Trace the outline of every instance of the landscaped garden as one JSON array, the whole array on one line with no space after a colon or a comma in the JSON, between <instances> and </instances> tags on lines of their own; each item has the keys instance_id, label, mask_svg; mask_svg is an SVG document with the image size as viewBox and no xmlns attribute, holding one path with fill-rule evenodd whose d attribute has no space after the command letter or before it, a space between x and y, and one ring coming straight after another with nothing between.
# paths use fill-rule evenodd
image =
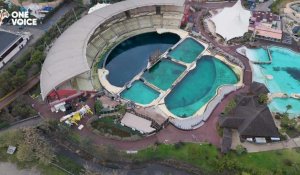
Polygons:
<instances>
[{"instance_id":1,"label":"landscaped garden","mask_svg":"<svg viewBox=\"0 0 300 175\"><path fill-rule=\"evenodd\" d=\"M228 154L224 155L221 154L216 147L210 144L178 143L174 145L168 145L160 144L141 151L136 155L131 156L135 160L143 161L158 160L165 160L170 159L188 163L193 165L201 170L206 174L218 174L216 173L225 174L241 174L246 175L250 174L265 175L281 174L294 175L299 174L300 166L300 149L289 149L255 153L245 153L247 152L238 153L233 151Z\"/></svg>"},{"instance_id":2,"label":"landscaped garden","mask_svg":"<svg viewBox=\"0 0 300 175\"><path fill-rule=\"evenodd\" d=\"M290 137L292 138L300 136L300 125L298 121L300 119L296 118L290 118L287 112L286 113L280 114L276 114L275 117L277 119L280 121L281 130L281 133L285 133ZM288 104L287 107L289 106Z\"/></svg>"},{"instance_id":3,"label":"landscaped garden","mask_svg":"<svg viewBox=\"0 0 300 175\"><path fill-rule=\"evenodd\" d=\"M92 122L91 125L94 129L98 131L102 134L108 134L112 136L116 136L122 138L136 137L140 137L142 135L137 131L133 131L132 129L125 126L122 126L119 121L120 120L118 116L112 115L114 116L111 116L103 117Z\"/></svg>"},{"instance_id":4,"label":"landscaped garden","mask_svg":"<svg viewBox=\"0 0 300 175\"><path fill-rule=\"evenodd\" d=\"M294 0L277 0L275 1L274 1L270 7L270 8L272 12L273 13L278 14L280 13L280 9L285 7L286 4L293 1Z\"/></svg>"}]
</instances>

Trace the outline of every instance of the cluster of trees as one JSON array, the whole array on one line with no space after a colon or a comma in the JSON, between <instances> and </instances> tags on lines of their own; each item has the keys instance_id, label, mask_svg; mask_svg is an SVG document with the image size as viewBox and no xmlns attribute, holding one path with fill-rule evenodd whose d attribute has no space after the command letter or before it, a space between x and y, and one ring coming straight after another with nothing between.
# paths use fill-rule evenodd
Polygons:
<instances>
[{"instance_id":1,"label":"cluster of trees","mask_svg":"<svg viewBox=\"0 0 300 175\"><path fill-rule=\"evenodd\" d=\"M102 103L100 100L96 100L94 106L95 114L100 115L101 115L101 112L103 108Z\"/></svg>"},{"instance_id":2,"label":"cluster of trees","mask_svg":"<svg viewBox=\"0 0 300 175\"><path fill-rule=\"evenodd\" d=\"M225 108L223 113L226 115L230 113L236 106L237 105L235 99L231 99L228 104Z\"/></svg>"},{"instance_id":3,"label":"cluster of trees","mask_svg":"<svg viewBox=\"0 0 300 175\"><path fill-rule=\"evenodd\" d=\"M37 114L35 110L29 105L26 102L24 98L24 96L21 96L10 105L8 107L1 110L0 111L0 128L4 128L9 126L12 123L18 120L24 119L26 118L35 116Z\"/></svg>"},{"instance_id":4,"label":"cluster of trees","mask_svg":"<svg viewBox=\"0 0 300 175\"><path fill-rule=\"evenodd\" d=\"M38 129L34 128L25 128L27 129L12 130L7 132L0 135L0 148L6 148L11 145L11 146L15 146L17 147L16 156L17 160L21 162L38 162L41 164L47 165L49 164L54 160L55 156L53 147L52 147L46 139L40 132Z\"/></svg>"},{"instance_id":5,"label":"cluster of trees","mask_svg":"<svg viewBox=\"0 0 300 175\"><path fill-rule=\"evenodd\" d=\"M261 104L267 104L269 99L268 100L268 95L266 94L260 94L258 97L258 102Z\"/></svg>"},{"instance_id":6,"label":"cluster of trees","mask_svg":"<svg viewBox=\"0 0 300 175\"><path fill-rule=\"evenodd\" d=\"M24 96L22 96L20 97L10 105L8 109L9 109L10 114L13 115L14 118L20 119L24 119L30 117L34 117L32 116L36 115L36 111L29 105L26 102L24 98Z\"/></svg>"}]
</instances>

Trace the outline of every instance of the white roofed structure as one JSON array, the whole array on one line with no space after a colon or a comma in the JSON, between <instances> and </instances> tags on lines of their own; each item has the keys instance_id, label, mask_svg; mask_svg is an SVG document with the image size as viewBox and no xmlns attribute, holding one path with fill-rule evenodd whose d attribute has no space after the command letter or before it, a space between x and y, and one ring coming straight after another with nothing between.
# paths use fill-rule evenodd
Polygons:
<instances>
[{"instance_id":1,"label":"white roofed structure","mask_svg":"<svg viewBox=\"0 0 300 175\"><path fill-rule=\"evenodd\" d=\"M251 12L243 8L242 3L241 5L241 0L238 0L234 6L225 8L219 13L212 17L211 19L214 23L216 28L216 33L220 35L226 40L230 40L230 39L243 36L248 30L249 22L249 20L251 16Z\"/></svg>"},{"instance_id":2,"label":"white roofed structure","mask_svg":"<svg viewBox=\"0 0 300 175\"><path fill-rule=\"evenodd\" d=\"M97 4L90 8L88 12L88 14L89 14L104 7L109 5L111 4L103 3L97 3Z\"/></svg>"},{"instance_id":3,"label":"white roofed structure","mask_svg":"<svg viewBox=\"0 0 300 175\"><path fill-rule=\"evenodd\" d=\"M151 124L152 122L143 118L142 118L130 113L126 113L123 118L122 117L121 124L122 124L133 129L140 131L142 133L150 133L155 131L155 129L151 127Z\"/></svg>"},{"instance_id":4,"label":"white roofed structure","mask_svg":"<svg viewBox=\"0 0 300 175\"><path fill-rule=\"evenodd\" d=\"M98 27L114 16L123 12L141 7L152 6L177 6L182 7L184 4L184 0L127 0L121 2L109 5L99 9L90 14L83 17L72 25L67 30L63 32L61 36L57 39L47 55L45 62L43 64L40 79L40 83L42 98L45 99L50 92L55 89L60 85L68 80L86 72L90 71L91 67L88 62L86 57L87 47L90 38Z\"/></svg>"}]
</instances>

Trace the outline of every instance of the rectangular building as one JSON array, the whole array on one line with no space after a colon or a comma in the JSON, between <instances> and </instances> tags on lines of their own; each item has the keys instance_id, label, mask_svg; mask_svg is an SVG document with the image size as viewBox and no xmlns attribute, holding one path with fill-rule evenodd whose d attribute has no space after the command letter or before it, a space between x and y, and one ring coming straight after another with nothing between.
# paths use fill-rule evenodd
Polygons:
<instances>
[{"instance_id":1,"label":"rectangular building","mask_svg":"<svg viewBox=\"0 0 300 175\"><path fill-rule=\"evenodd\" d=\"M252 16L249 21L249 30L253 32L255 36L261 38L269 40L277 41L281 41L283 33L282 30L281 20L280 16L274 14L270 12L258 11L253 11L252 14Z\"/></svg>"}]
</instances>

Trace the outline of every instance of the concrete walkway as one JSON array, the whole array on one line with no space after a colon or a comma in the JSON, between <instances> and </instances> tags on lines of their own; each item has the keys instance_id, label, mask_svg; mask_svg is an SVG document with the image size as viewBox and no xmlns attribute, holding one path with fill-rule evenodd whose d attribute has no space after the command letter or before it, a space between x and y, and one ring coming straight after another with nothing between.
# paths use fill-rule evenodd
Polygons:
<instances>
[{"instance_id":1,"label":"concrete walkway","mask_svg":"<svg viewBox=\"0 0 300 175\"><path fill-rule=\"evenodd\" d=\"M285 141L276 142L272 143L263 144L259 144L247 142L240 142L240 139L238 133L235 131L233 131L232 140L232 144L231 149L235 149L237 145L241 145L246 148L249 153L259 152L266 151L278 150L285 149L289 149L293 148L300 147L300 137L292 138Z\"/></svg>"},{"instance_id":2,"label":"concrete walkway","mask_svg":"<svg viewBox=\"0 0 300 175\"><path fill-rule=\"evenodd\" d=\"M256 6L255 11L270 11L270 8L269 8L273 2L273 0L269 0L267 1L262 3L258 3Z\"/></svg>"},{"instance_id":3,"label":"concrete walkway","mask_svg":"<svg viewBox=\"0 0 300 175\"><path fill-rule=\"evenodd\" d=\"M300 146L300 137L298 137L296 138L290 139L286 141L283 141L275 143L259 144L255 144L247 142L242 143L242 144L246 149L247 147L247 151L252 153L255 152L270 151L275 150L288 149L295 148Z\"/></svg>"}]
</instances>

